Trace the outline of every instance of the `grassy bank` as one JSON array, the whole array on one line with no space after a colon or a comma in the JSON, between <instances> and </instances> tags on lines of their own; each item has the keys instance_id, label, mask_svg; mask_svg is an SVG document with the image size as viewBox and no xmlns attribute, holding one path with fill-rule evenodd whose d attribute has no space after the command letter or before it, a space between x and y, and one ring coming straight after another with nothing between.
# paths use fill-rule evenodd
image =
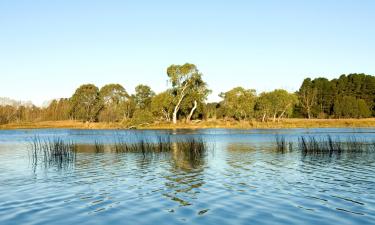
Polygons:
<instances>
[{"instance_id":1,"label":"grassy bank","mask_svg":"<svg viewBox=\"0 0 375 225\"><path fill-rule=\"evenodd\" d=\"M236 121L218 120L198 121L194 121L190 123L179 123L175 125L170 123L158 123L146 124L139 126L134 126L131 128L144 129L188 129L221 128L241 129L260 128L311 128L334 127L375 127L375 118L371 118L367 119L294 119L285 119L279 122L270 122L248 121ZM127 129L131 126L118 123L87 123L69 120L67 121L48 121L24 123L15 123L0 125L0 129L30 129L53 128L86 129Z\"/></svg>"}]
</instances>

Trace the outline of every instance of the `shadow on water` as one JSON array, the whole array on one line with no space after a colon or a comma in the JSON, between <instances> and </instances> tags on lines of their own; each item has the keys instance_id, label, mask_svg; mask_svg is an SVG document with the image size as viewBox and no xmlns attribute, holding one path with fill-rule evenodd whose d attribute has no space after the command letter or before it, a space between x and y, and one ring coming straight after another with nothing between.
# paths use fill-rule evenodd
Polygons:
<instances>
[{"instance_id":1,"label":"shadow on water","mask_svg":"<svg viewBox=\"0 0 375 225\"><path fill-rule=\"evenodd\" d=\"M204 185L204 169L206 165L206 159L205 154L201 153L197 154L191 151L186 150L192 143L180 145L181 142L177 142L172 145L173 149L170 156L170 167L168 175L164 176L166 180L165 185L168 191L162 195L178 205L176 207L182 207L191 205L193 199L197 199L200 192L200 188ZM177 208L175 209L170 209L169 212L174 212Z\"/></svg>"}]
</instances>

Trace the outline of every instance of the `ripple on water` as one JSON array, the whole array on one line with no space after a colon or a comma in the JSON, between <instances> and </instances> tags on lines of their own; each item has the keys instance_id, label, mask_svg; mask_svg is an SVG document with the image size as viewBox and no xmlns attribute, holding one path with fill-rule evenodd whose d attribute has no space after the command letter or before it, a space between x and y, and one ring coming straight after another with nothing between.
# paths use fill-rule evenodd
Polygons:
<instances>
[{"instance_id":1,"label":"ripple on water","mask_svg":"<svg viewBox=\"0 0 375 225\"><path fill-rule=\"evenodd\" d=\"M94 224L98 223L113 224L184 224L188 223L205 224L371 224L375 219L375 154L333 157L305 157L297 152L281 154L270 151L262 143L268 138L261 136L262 142L253 145L254 140L248 141L250 137L261 137L255 131L249 132L242 131L238 133L231 131L227 137L224 129L219 132L203 132L206 137L220 139L213 153L193 162L188 159L167 154L143 157L139 154L109 154L79 153L76 162L71 167L62 169L37 167L33 169L29 164L24 145L0 145L0 224ZM90 132L81 131L73 135L84 135L84 141L90 137ZM266 130L260 135L270 135ZM95 133L95 137L101 134Z\"/></svg>"}]
</instances>

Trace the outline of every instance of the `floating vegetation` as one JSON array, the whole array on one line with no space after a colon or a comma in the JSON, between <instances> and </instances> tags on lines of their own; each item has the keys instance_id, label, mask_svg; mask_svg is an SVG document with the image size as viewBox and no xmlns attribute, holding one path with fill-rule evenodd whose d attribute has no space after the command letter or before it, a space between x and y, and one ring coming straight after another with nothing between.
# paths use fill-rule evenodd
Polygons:
<instances>
[{"instance_id":1,"label":"floating vegetation","mask_svg":"<svg viewBox=\"0 0 375 225\"><path fill-rule=\"evenodd\" d=\"M41 163L44 167L52 166L56 166L59 168L66 167L71 165L76 161L77 145L70 141L65 141L60 138L46 138L42 139L38 137L35 137L31 139L30 149L32 165L36 166Z\"/></svg>"}]
</instances>

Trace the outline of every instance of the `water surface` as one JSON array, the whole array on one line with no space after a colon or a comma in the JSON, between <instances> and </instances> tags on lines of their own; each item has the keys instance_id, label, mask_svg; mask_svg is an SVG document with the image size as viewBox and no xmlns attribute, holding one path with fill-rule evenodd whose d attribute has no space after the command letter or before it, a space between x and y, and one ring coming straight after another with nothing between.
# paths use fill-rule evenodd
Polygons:
<instances>
[{"instance_id":1,"label":"water surface","mask_svg":"<svg viewBox=\"0 0 375 225\"><path fill-rule=\"evenodd\" d=\"M328 129L232 130L220 129L164 131L74 130L63 130L44 129L40 130L0 130L0 224L171 224L359 224L373 224L375 220L375 153L357 154L347 154L331 156L303 156L298 150L282 154L274 151L275 134L282 134L289 140L297 140L300 135L324 136L328 134L342 138L355 136L363 140L375 140L375 129ZM156 135L191 136L202 137L212 147L205 156L193 161L178 154L170 153L154 154L146 157L137 153L95 153L88 148L97 141L108 144L112 143L119 134L131 137L152 137ZM31 138L36 136L44 138L60 137L80 144L80 150L74 163L65 167L43 166L34 166L30 163L28 150Z\"/></svg>"}]
</instances>

